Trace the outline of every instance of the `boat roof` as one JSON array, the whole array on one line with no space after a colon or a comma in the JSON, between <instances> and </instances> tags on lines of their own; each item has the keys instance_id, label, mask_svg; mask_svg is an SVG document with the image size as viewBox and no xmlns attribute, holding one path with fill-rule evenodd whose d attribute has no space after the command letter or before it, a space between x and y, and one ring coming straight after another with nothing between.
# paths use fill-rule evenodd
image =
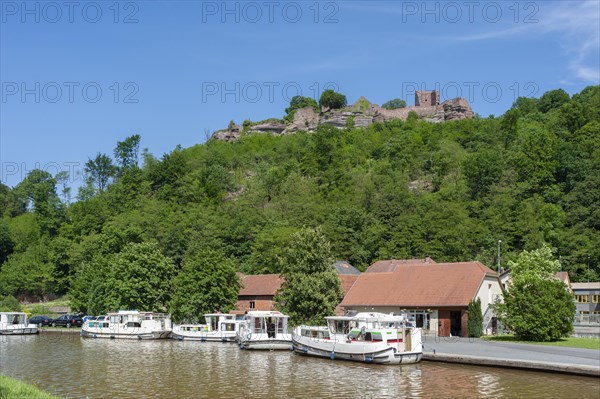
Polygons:
<instances>
[{"instance_id":1,"label":"boat roof","mask_svg":"<svg viewBox=\"0 0 600 399\"><path fill-rule=\"evenodd\" d=\"M117 312L108 312L109 317L110 316L115 315L149 315L147 314L154 315L164 315L164 313L147 311L129 310L120 310Z\"/></svg>"},{"instance_id":2,"label":"boat roof","mask_svg":"<svg viewBox=\"0 0 600 399\"><path fill-rule=\"evenodd\" d=\"M24 312L0 312L1 315L26 315L26 313Z\"/></svg>"},{"instance_id":3,"label":"boat roof","mask_svg":"<svg viewBox=\"0 0 600 399\"><path fill-rule=\"evenodd\" d=\"M362 312L352 316L329 316L324 319L331 320L350 321L359 320L357 321L364 320L370 321L373 320L384 322L399 322L406 321L406 317L403 315L397 315L374 312L366 313L368 312Z\"/></svg>"},{"instance_id":4,"label":"boat roof","mask_svg":"<svg viewBox=\"0 0 600 399\"><path fill-rule=\"evenodd\" d=\"M257 317L273 317L288 318L289 316L283 314L277 311L249 311L246 316Z\"/></svg>"},{"instance_id":5,"label":"boat roof","mask_svg":"<svg viewBox=\"0 0 600 399\"><path fill-rule=\"evenodd\" d=\"M235 314L221 313L210 313L208 314L204 314L204 317L211 316L224 316L230 318L237 316Z\"/></svg>"},{"instance_id":6,"label":"boat roof","mask_svg":"<svg viewBox=\"0 0 600 399\"><path fill-rule=\"evenodd\" d=\"M314 331L329 331L329 328L325 326L315 326L301 325L300 328Z\"/></svg>"}]
</instances>

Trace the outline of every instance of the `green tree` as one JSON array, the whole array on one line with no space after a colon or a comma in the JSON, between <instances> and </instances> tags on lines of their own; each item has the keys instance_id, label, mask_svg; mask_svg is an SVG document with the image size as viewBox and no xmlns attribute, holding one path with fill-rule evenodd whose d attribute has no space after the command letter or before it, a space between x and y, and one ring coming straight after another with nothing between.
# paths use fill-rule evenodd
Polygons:
<instances>
[{"instance_id":1,"label":"green tree","mask_svg":"<svg viewBox=\"0 0 600 399\"><path fill-rule=\"evenodd\" d=\"M174 321L179 322L184 320L193 321L199 321L205 313L227 312L235 307L240 287L240 282L236 272L235 264L220 251L208 249L202 249L184 258L182 270L173 281L173 297L170 303L170 308Z\"/></svg>"},{"instance_id":2,"label":"green tree","mask_svg":"<svg viewBox=\"0 0 600 399\"><path fill-rule=\"evenodd\" d=\"M397 98L386 102L382 105L382 108L390 110L402 108L406 108L406 102L403 100Z\"/></svg>"},{"instance_id":3,"label":"green tree","mask_svg":"<svg viewBox=\"0 0 600 399\"><path fill-rule=\"evenodd\" d=\"M468 337L478 338L483 335L483 318L480 298L475 299L470 301L468 307Z\"/></svg>"},{"instance_id":4,"label":"green tree","mask_svg":"<svg viewBox=\"0 0 600 399\"><path fill-rule=\"evenodd\" d=\"M562 89L558 89L556 90L548 91L539 99L538 106L539 110L544 113L550 111L551 109L558 108L570 101L570 96Z\"/></svg>"},{"instance_id":5,"label":"green tree","mask_svg":"<svg viewBox=\"0 0 600 399\"><path fill-rule=\"evenodd\" d=\"M130 244L114 257L112 261L110 277L107 283L115 290L109 293L107 303L111 303L118 308L158 311L167 311L167 304L170 298L170 285L175 272L173 261L163 255L156 243L140 243L138 244Z\"/></svg>"},{"instance_id":6,"label":"green tree","mask_svg":"<svg viewBox=\"0 0 600 399\"><path fill-rule=\"evenodd\" d=\"M345 95L335 92L334 90L328 89L323 92L320 98L319 103L320 106L332 109L339 109L345 107L347 104L347 100Z\"/></svg>"},{"instance_id":7,"label":"green tree","mask_svg":"<svg viewBox=\"0 0 600 399\"><path fill-rule=\"evenodd\" d=\"M342 298L342 293L336 271L332 266L333 260L330 245L320 228L305 228L295 234L280 259L281 268L283 272L284 283L276 296L276 300L281 311L290 316L290 321L293 325L304 324L322 324L324 317L333 314L337 305Z\"/></svg>"},{"instance_id":8,"label":"green tree","mask_svg":"<svg viewBox=\"0 0 600 399\"><path fill-rule=\"evenodd\" d=\"M545 245L541 249L530 251L523 251L516 260L509 262L512 282L504 297L504 303L497 305L499 315L503 322L521 339L533 341L555 341L570 334L573 329L573 319L575 311L575 305L571 294L564 283L553 276L559 269L559 263L553 256L550 248Z\"/></svg>"},{"instance_id":9,"label":"green tree","mask_svg":"<svg viewBox=\"0 0 600 399\"><path fill-rule=\"evenodd\" d=\"M107 247L98 249L98 254L90 260L85 261L78 270L70 294L73 308L79 310L97 314L120 309L133 309L155 311L166 311L171 292L171 282L175 272L173 261L162 254L157 244L148 242L125 244L119 252L112 252L111 246L115 244L117 249L122 243L111 243L107 236L99 244ZM115 237L119 242L123 239Z\"/></svg>"},{"instance_id":10,"label":"green tree","mask_svg":"<svg viewBox=\"0 0 600 399\"><path fill-rule=\"evenodd\" d=\"M32 205L34 213L40 226L40 230L44 233L52 236L56 234L64 216L65 209L56 192L56 181L48 172L37 169L33 169L27 176L15 189L25 194L25 198L27 198L28 204Z\"/></svg>"},{"instance_id":11,"label":"green tree","mask_svg":"<svg viewBox=\"0 0 600 399\"><path fill-rule=\"evenodd\" d=\"M516 335L520 339L530 341L555 341L563 337L567 337L573 330L573 319L575 312L575 306L572 295L568 292L564 283L558 279L554 280L534 280L528 283L521 282L512 284L509 291L504 295L504 304L499 305L500 314L503 321Z\"/></svg>"},{"instance_id":12,"label":"green tree","mask_svg":"<svg viewBox=\"0 0 600 399\"><path fill-rule=\"evenodd\" d=\"M553 251L547 244L543 244L541 248L529 251L524 251L520 253L516 261L509 261L508 265L511 271L511 280L515 283L527 283L536 280L547 280L554 279L554 274L560 270L560 262L553 257Z\"/></svg>"},{"instance_id":13,"label":"green tree","mask_svg":"<svg viewBox=\"0 0 600 399\"><path fill-rule=\"evenodd\" d=\"M467 156L463 163L464 174L470 191L471 197L475 199L486 195L490 192L491 188L494 184L499 183L504 169L503 161L501 156L497 150L488 149L476 152Z\"/></svg>"},{"instance_id":14,"label":"green tree","mask_svg":"<svg viewBox=\"0 0 600 399\"><path fill-rule=\"evenodd\" d=\"M0 219L0 270L2 269L2 265L6 260L8 256L13 252L14 247L14 243L11 236L10 231L9 225L4 219Z\"/></svg>"},{"instance_id":15,"label":"green tree","mask_svg":"<svg viewBox=\"0 0 600 399\"><path fill-rule=\"evenodd\" d=\"M19 312L22 310L21 306L19 302L15 297L8 295L7 296L1 297L0 298L0 312Z\"/></svg>"},{"instance_id":16,"label":"green tree","mask_svg":"<svg viewBox=\"0 0 600 399\"><path fill-rule=\"evenodd\" d=\"M115 159L117 163L118 176L122 174L126 171L138 167L139 153L139 148L141 137L136 134L128 137L123 141L118 142L114 152Z\"/></svg>"},{"instance_id":17,"label":"green tree","mask_svg":"<svg viewBox=\"0 0 600 399\"><path fill-rule=\"evenodd\" d=\"M94 159L88 159L84 167L87 185L101 192L105 191L115 174L116 169L112 162L112 160L107 154L98 153Z\"/></svg>"}]
</instances>

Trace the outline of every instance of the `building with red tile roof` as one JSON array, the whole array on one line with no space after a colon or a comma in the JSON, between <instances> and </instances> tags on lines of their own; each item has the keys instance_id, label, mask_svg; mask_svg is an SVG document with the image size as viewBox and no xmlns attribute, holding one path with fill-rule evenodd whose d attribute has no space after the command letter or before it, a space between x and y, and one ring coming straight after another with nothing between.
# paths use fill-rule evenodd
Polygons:
<instances>
[{"instance_id":1,"label":"building with red tile roof","mask_svg":"<svg viewBox=\"0 0 600 399\"><path fill-rule=\"evenodd\" d=\"M430 261L401 261L391 260L375 262L366 273L361 274L346 295L340 305L344 310L361 311L378 311L386 313L399 313L406 310L414 318L418 326L430 331L434 331L440 336L466 336L468 319L467 308L470 301L476 298L481 299L484 321L491 321L490 305L501 298L502 292L498 274L481 263L477 262L437 263Z\"/></svg>"},{"instance_id":2,"label":"building with red tile roof","mask_svg":"<svg viewBox=\"0 0 600 399\"><path fill-rule=\"evenodd\" d=\"M279 274L263 274L261 275L244 275L240 276L242 287L238 295L237 310L241 313L251 310L274 310L275 303L273 299L276 293L280 288L284 280Z\"/></svg>"},{"instance_id":3,"label":"building with red tile roof","mask_svg":"<svg viewBox=\"0 0 600 399\"><path fill-rule=\"evenodd\" d=\"M246 275L239 274L242 286L238 295L237 310L235 313L244 313L250 310L275 310L275 304L274 297L285 280L278 274ZM342 290L345 295L353 285L361 272L345 261L338 261L332 266L336 269ZM336 314L343 314L344 312L339 306L336 310Z\"/></svg>"}]
</instances>

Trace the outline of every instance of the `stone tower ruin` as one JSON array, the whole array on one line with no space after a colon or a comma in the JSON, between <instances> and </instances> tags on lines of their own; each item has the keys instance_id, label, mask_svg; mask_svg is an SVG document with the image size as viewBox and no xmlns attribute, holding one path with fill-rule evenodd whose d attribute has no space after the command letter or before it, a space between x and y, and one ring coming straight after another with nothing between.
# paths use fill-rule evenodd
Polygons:
<instances>
[{"instance_id":1,"label":"stone tower ruin","mask_svg":"<svg viewBox=\"0 0 600 399\"><path fill-rule=\"evenodd\" d=\"M430 106L434 106L439 105L440 96L438 91L434 90L435 91L415 91L415 106L420 107Z\"/></svg>"}]
</instances>

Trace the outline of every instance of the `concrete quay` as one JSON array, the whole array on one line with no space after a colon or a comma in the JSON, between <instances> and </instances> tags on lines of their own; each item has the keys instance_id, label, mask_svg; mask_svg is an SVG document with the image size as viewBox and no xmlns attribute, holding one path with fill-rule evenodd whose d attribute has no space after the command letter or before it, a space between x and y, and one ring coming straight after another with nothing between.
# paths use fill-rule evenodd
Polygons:
<instances>
[{"instance_id":1,"label":"concrete quay","mask_svg":"<svg viewBox=\"0 0 600 399\"><path fill-rule=\"evenodd\" d=\"M452 337L442 337L424 336L423 360L484 366L504 367L540 371L547 371L596 377L600 377L600 350L548 346L542 345L487 341L479 339Z\"/></svg>"}]
</instances>

